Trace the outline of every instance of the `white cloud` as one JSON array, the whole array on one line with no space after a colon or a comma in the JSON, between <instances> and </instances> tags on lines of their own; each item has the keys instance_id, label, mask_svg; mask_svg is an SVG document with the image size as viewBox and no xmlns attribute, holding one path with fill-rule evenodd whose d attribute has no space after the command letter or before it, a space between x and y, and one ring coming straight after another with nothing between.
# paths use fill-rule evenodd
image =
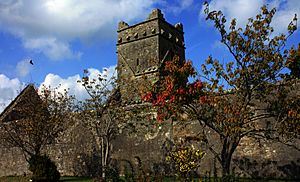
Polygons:
<instances>
[{"instance_id":1,"label":"white cloud","mask_svg":"<svg viewBox=\"0 0 300 182\"><path fill-rule=\"evenodd\" d=\"M85 89L81 84L76 82L81 79L80 75L78 74L64 78L63 78L58 75L53 74L49 73L39 87L39 91L43 86L54 88L57 87L59 92L64 92L64 89L69 89L69 94L75 96L79 100L83 100L89 97ZM24 88L25 84L21 82L18 78L10 79L6 76L0 73L0 114L9 104L20 92ZM97 78L99 74L103 76L106 75L105 78L109 79L117 76L116 69L116 65L104 68L100 71L94 68L89 68L88 70L90 79Z\"/></svg>"},{"instance_id":2,"label":"white cloud","mask_svg":"<svg viewBox=\"0 0 300 182\"><path fill-rule=\"evenodd\" d=\"M111 66L107 68L103 68L101 73L99 70L98 70L94 68L89 68L88 70L90 79L91 78L97 78L99 74L100 75L104 78L106 78L108 80L113 77L116 78L117 76L116 66L114 65L112 66Z\"/></svg>"},{"instance_id":3,"label":"white cloud","mask_svg":"<svg viewBox=\"0 0 300 182\"><path fill-rule=\"evenodd\" d=\"M82 54L81 52L73 52L70 48L68 43L61 41L60 41L55 38L36 38L34 39L27 39L23 44L25 48L36 51L41 52L43 52L45 55L54 60L59 60L64 58L67 59L81 59L79 58L83 55Z\"/></svg>"},{"instance_id":4,"label":"white cloud","mask_svg":"<svg viewBox=\"0 0 300 182\"><path fill-rule=\"evenodd\" d=\"M209 4L209 10L211 11L215 10L217 11L221 10L226 17L229 23L233 18L237 18L237 26L243 27L247 22L248 18L252 17L258 13L260 9L260 7L264 4L264 0L212 0ZM203 12L204 8L204 6L201 11L201 15L204 17L205 16Z\"/></svg>"},{"instance_id":5,"label":"white cloud","mask_svg":"<svg viewBox=\"0 0 300 182\"><path fill-rule=\"evenodd\" d=\"M39 90L43 88L45 85L48 89L49 85L52 88L58 88L57 92L58 91L63 93L65 89L68 90L69 88L69 94L71 95L75 95L77 99L81 100L88 97L84 89L81 85L77 83L77 80L80 80L80 76L78 74L64 79L65 78L62 78L58 75L57 75L50 73L45 78L44 82L40 85Z\"/></svg>"},{"instance_id":6,"label":"white cloud","mask_svg":"<svg viewBox=\"0 0 300 182\"><path fill-rule=\"evenodd\" d=\"M298 0L289 0L287 1L280 1L280 3L279 3L274 4L274 7L278 8L277 9L272 25L276 31L277 32L282 33L287 32L287 28L289 24L292 20L293 19L295 14L297 14L298 18L298 23L299 25L300 6L300 1Z\"/></svg>"},{"instance_id":7,"label":"white cloud","mask_svg":"<svg viewBox=\"0 0 300 182\"><path fill-rule=\"evenodd\" d=\"M289 24L295 14L300 14L300 0L290 0L286 1L274 0L212 0L209 4L210 11L215 10L221 10L227 18L227 25L233 18L237 18L237 26L243 28L246 24L248 22L248 18L253 17L260 11L260 7L267 4L269 8L276 8L277 10L273 20L272 25L276 33L286 33L288 24ZM205 15L203 12L204 6L201 11L201 18L203 19Z\"/></svg>"},{"instance_id":8,"label":"white cloud","mask_svg":"<svg viewBox=\"0 0 300 182\"><path fill-rule=\"evenodd\" d=\"M114 36L117 23L119 20L130 21L146 17L156 0L112 0L110 1L104 0L46 0L42 1L38 0L1 0L0 5L0 31L7 31L18 37L22 40L24 47L32 50L36 50L43 53L53 60L66 58L70 59L79 58L81 53L73 51L70 43L75 40L88 41L108 39Z\"/></svg>"},{"instance_id":9,"label":"white cloud","mask_svg":"<svg viewBox=\"0 0 300 182\"><path fill-rule=\"evenodd\" d=\"M16 66L16 72L18 76L23 77L27 76L31 71L33 68L33 66L28 62L31 60L23 60L19 62L18 62Z\"/></svg>"},{"instance_id":10,"label":"white cloud","mask_svg":"<svg viewBox=\"0 0 300 182\"><path fill-rule=\"evenodd\" d=\"M85 89L81 84L77 83L77 81L81 79L80 75L78 74L71 76L67 78L62 78L58 75L57 75L50 73L45 78L44 82L40 84L40 89L44 86L53 88L58 87L58 91L62 93L65 89L69 89L69 93L70 95L74 95L78 100L83 100L89 97ZM108 68L103 68L102 72L94 68L89 68L88 70L90 79L97 78L98 78L99 73L101 75L107 75L107 78L111 78L111 77L116 75L115 68L115 66L111 66Z\"/></svg>"},{"instance_id":11,"label":"white cloud","mask_svg":"<svg viewBox=\"0 0 300 182\"><path fill-rule=\"evenodd\" d=\"M17 78L13 79L9 79L9 78L2 74L0 74L0 112L1 113L8 105L20 92L24 87L24 83L23 85Z\"/></svg>"}]
</instances>

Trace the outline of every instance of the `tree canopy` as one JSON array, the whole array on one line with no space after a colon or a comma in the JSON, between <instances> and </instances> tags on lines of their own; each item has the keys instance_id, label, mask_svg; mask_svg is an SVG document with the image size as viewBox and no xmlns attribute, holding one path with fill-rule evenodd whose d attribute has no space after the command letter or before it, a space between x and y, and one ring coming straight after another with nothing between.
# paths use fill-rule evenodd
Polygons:
<instances>
[{"instance_id":1,"label":"tree canopy","mask_svg":"<svg viewBox=\"0 0 300 182\"><path fill-rule=\"evenodd\" d=\"M40 155L45 146L54 142L57 137L70 126L73 103L73 97L67 95L67 90L63 93L58 92L54 89L48 88L45 87L38 92L33 85L29 85L24 90L14 101L16 104L10 105L13 107L7 111L8 113L7 117L3 118L1 125L1 132L0 132L2 139L6 145L20 148L26 156Z\"/></svg>"},{"instance_id":2,"label":"tree canopy","mask_svg":"<svg viewBox=\"0 0 300 182\"><path fill-rule=\"evenodd\" d=\"M189 119L198 121L202 129L202 141L215 156L221 165L223 176L230 174L232 155L243 137L271 139L290 145L292 140L286 140L286 135L290 139L299 139L300 114L299 95L295 91L298 87L299 48L286 48L287 39L296 31L296 15L289 25L287 34L273 35L274 29L270 26L277 9L269 9L265 6L262 7L260 13L253 18L250 18L244 29L236 27L236 19L231 20L229 28L226 27L226 18L221 11L210 11L207 3L205 10L208 20L213 22L220 35L221 41L232 56L232 60L229 60L224 64L210 55L202 66L201 72L197 73L193 67L191 61L179 62L176 57L166 63L165 68L168 73L163 82L142 98L154 105L158 110L157 118L160 123L169 118L180 120L183 114L188 115ZM209 141L207 135L207 127L217 134L222 145L220 149L212 145L214 141ZM187 77L193 77L192 82L187 82ZM283 72L286 68L291 69L290 73Z\"/></svg>"}]
</instances>

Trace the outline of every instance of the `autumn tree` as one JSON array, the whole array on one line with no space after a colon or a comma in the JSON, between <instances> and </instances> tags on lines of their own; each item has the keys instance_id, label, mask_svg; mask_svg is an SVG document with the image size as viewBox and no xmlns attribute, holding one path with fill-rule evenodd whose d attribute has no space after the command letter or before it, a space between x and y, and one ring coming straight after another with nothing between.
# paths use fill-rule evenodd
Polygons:
<instances>
[{"instance_id":1,"label":"autumn tree","mask_svg":"<svg viewBox=\"0 0 300 182\"><path fill-rule=\"evenodd\" d=\"M78 103L78 112L80 116L80 119L91 132L95 140L97 148L100 154L100 164L101 178L107 180L112 178L107 174L108 170L114 170L111 164L112 159L111 158L114 148L114 141L118 135L122 132L122 137L129 137L136 136L140 140L154 138L157 136L158 132L153 127L149 127L149 121L154 121L152 105L148 103L141 104L141 103L135 105L133 104L129 105L122 103L121 95L118 84L128 82L127 78L116 80L115 73L113 73L111 77L110 74L105 68L103 73L93 77L88 70L84 70L84 74L81 80L78 81L85 89L89 97L83 101ZM143 84L139 84L139 87L146 89L150 86L148 81ZM129 94L136 93L139 88L129 88Z\"/></svg>"},{"instance_id":2,"label":"autumn tree","mask_svg":"<svg viewBox=\"0 0 300 182\"><path fill-rule=\"evenodd\" d=\"M287 34L273 35L273 29L270 25L276 10L263 6L260 13L254 18L250 18L244 29L236 27L236 19L231 20L229 28L226 27L226 19L221 11L209 11L209 7L206 3L205 13L208 19L213 22L221 37L221 43L225 45L232 58L224 64L210 55L202 66L201 73L196 73L190 61L181 63L177 57L166 63L165 68L168 73L163 82L152 91L144 95L143 99L153 104L158 110L158 120L162 122L167 119L172 118L179 120L187 115L190 120L197 120L203 130L199 131L202 141L213 154L221 166L224 179L230 174L232 155L238 146L242 138L247 137L271 139L290 145L289 140L280 140L286 136L293 140L299 138L299 108L299 94L295 94L297 88L297 68L299 60L299 48L287 50L286 45L287 39L296 31L296 16L289 25ZM208 141L207 130L213 130L217 135L221 144L220 149L213 145L214 141ZM198 80L186 83L187 77L200 78L202 82ZM284 68L291 68L291 74L283 72Z\"/></svg>"},{"instance_id":3,"label":"autumn tree","mask_svg":"<svg viewBox=\"0 0 300 182\"><path fill-rule=\"evenodd\" d=\"M23 152L26 160L30 165L30 169L35 168L31 163L35 163L34 159L41 159L45 148L48 144L52 144L59 135L69 127L71 121L73 97L67 95L67 91L61 93L54 89L44 87L40 90L35 89L33 85L28 85L12 103L2 112L1 117L0 134L4 144L10 147L17 147ZM38 175L34 169L33 176Z\"/></svg>"},{"instance_id":4,"label":"autumn tree","mask_svg":"<svg viewBox=\"0 0 300 182\"><path fill-rule=\"evenodd\" d=\"M119 104L120 99L117 90L114 76L110 77L106 74L99 74L96 78L92 78L88 70L84 70L84 75L81 80L78 81L85 89L89 96L90 97L79 103L79 112L83 122L89 128L92 133L94 137L99 151L100 151L101 176L103 179L107 179L106 172L110 167L111 156L113 145L112 141L114 140L117 135L119 131L119 124L121 120L121 114Z\"/></svg>"},{"instance_id":5,"label":"autumn tree","mask_svg":"<svg viewBox=\"0 0 300 182\"><path fill-rule=\"evenodd\" d=\"M288 60L287 61L287 66L290 70L290 74L291 76L296 78L300 78L300 44L299 44L297 49L295 50L293 47L290 51L290 55Z\"/></svg>"}]
</instances>

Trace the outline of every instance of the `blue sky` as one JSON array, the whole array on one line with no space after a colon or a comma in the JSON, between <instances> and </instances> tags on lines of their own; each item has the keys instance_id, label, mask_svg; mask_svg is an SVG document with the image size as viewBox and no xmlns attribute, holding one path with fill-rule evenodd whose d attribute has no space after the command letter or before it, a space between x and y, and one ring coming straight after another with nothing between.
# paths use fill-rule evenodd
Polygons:
<instances>
[{"instance_id":1,"label":"blue sky","mask_svg":"<svg viewBox=\"0 0 300 182\"><path fill-rule=\"evenodd\" d=\"M0 0L0 112L18 94L25 84L33 82L38 85L45 84L55 87L59 84L64 88L71 88L70 92L81 99L87 96L83 89L76 82L82 74L84 69L89 69L91 73L95 75L103 72L103 68L108 68L109 74L111 74L117 62L116 49L117 25L122 19L131 25L144 20L153 8L160 8L164 14L166 20L173 24L181 21L184 26L186 49L186 58L192 60L197 68L210 55L225 61L231 58L219 41L219 36L210 22L204 21L202 1L196 0L81 0ZM249 18L255 15L263 4L278 8L274 19L273 25L275 29L275 34L281 32L285 33L288 24L296 13L300 16L300 0L211 0L211 9L222 10L229 19L236 17L239 26L243 27ZM298 44L300 40L300 34L298 30L289 41L289 45ZM28 63L30 59L34 61L34 67Z\"/></svg>"}]
</instances>

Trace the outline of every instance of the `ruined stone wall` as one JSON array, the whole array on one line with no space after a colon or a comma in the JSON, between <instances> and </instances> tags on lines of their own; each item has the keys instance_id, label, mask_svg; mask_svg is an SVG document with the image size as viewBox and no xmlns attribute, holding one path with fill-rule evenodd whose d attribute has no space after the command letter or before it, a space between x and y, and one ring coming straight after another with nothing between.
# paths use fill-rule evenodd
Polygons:
<instances>
[{"instance_id":1,"label":"ruined stone wall","mask_svg":"<svg viewBox=\"0 0 300 182\"><path fill-rule=\"evenodd\" d=\"M42 153L48 155L56 164L60 173L65 176L88 176L95 175L99 170L99 153L98 149L95 144L94 139L91 133L87 128L80 124L80 120L73 126L72 126L59 137L56 144L46 146ZM25 159L24 155L19 148L13 148L5 147L5 145L1 144L0 151L0 176L9 176L14 175L21 176L30 174L30 171L28 169L28 164Z\"/></svg>"},{"instance_id":2,"label":"ruined stone wall","mask_svg":"<svg viewBox=\"0 0 300 182\"><path fill-rule=\"evenodd\" d=\"M3 176L12 176L16 175L20 176L21 175L27 174L30 172L26 169L28 168L27 162L25 160L23 153L17 148L9 148L3 146L3 144L0 148L0 177Z\"/></svg>"},{"instance_id":3,"label":"ruined stone wall","mask_svg":"<svg viewBox=\"0 0 300 182\"><path fill-rule=\"evenodd\" d=\"M181 137L196 134L200 130L197 122L187 126L184 131L174 128L171 133L171 124L166 124L160 129L157 128L157 132L141 133L128 134L128 132L122 132L113 143L113 150L112 157L114 160L113 164L118 168L121 175L130 172L137 174L140 165L144 174L153 175L159 174L164 175L172 173L171 166L165 162L165 158L172 142L170 140L175 140L179 141ZM279 143L268 141L258 141L251 138L243 138L233 156L232 165L232 169L236 175L248 177L256 177L285 178L300 179L300 152L292 148ZM96 175L99 171L100 153L89 130L80 124L77 124L62 135L57 144L49 146L45 149L44 153L48 154L53 161L57 164L58 168L62 175L73 176L91 176ZM0 176L18 175L31 174L28 170L28 166L21 151L16 148L6 148L2 146L0 149ZM207 152L203 160L199 169L198 174L204 176L214 176L214 174L221 175L221 170L220 165L210 150L203 145L199 145L195 142L195 146ZM218 136L211 131L207 131L209 142L213 141L214 147L218 152L221 148Z\"/></svg>"},{"instance_id":4,"label":"ruined stone wall","mask_svg":"<svg viewBox=\"0 0 300 182\"><path fill-rule=\"evenodd\" d=\"M300 179L300 151L296 149L274 141L259 140L245 137L241 141L233 155L231 168L233 172L236 176L252 178L273 178ZM139 159L145 174L155 175L156 174L167 175L173 172L171 167L165 160L168 151L173 141L177 143L184 142L184 137L192 136L198 134L202 129L197 122L193 122L190 124L186 125L184 130L178 129L176 132L176 126L171 127L170 123L165 125L156 133L152 133L152 136L157 136L150 138L139 136L121 136L117 139L114 154L114 158L130 163L133 168L137 167L136 159ZM184 144L190 144L197 148L206 151L206 154L202 161L199 169L197 173L202 176L212 177L216 175L221 176L222 170L220 164L207 146L200 142L194 142ZM218 135L208 128L206 130L207 138L210 144L212 144L214 149L219 152L222 148ZM296 141L295 145L300 148L300 141ZM173 128L172 134L171 132L171 128ZM125 172L122 170L121 174Z\"/></svg>"},{"instance_id":5,"label":"ruined stone wall","mask_svg":"<svg viewBox=\"0 0 300 182\"><path fill-rule=\"evenodd\" d=\"M272 178L276 177L279 178L300 179L300 152L294 148L277 142L265 140L261 140L259 141L252 138L247 137L242 139L238 148L234 155L233 160L233 166L237 174L241 174L248 177L257 177ZM293 144L299 148L300 142L298 141Z\"/></svg>"},{"instance_id":6,"label":"ruined stone wall","mask_svg":"<svg viewBox=\"0 0 300 182\"><path fill-rule=\"evenodd\" d=\"M73 176L88 176L95 175L98 169L99 163L99 150L95 143L94 137L90 131L86 126L82 125L81 121L78 121L74 126L70 128L58 138L57 144L48 146L45 152L56 162L58 169L62 175Z\"/></svg>"}]
</instances>

